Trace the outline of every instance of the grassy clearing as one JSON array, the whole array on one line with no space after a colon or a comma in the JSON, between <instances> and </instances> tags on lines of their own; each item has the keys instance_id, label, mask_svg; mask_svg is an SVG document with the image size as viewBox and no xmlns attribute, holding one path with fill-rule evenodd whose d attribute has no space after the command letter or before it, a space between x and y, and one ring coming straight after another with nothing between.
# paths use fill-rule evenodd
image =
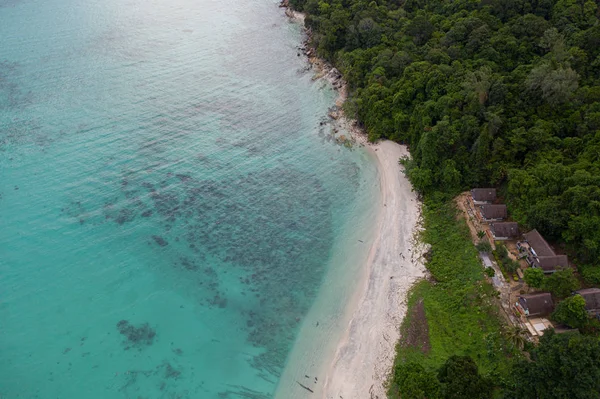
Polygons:
<instances>
[{"instance_id":1,"label":"grassy clearing","mask_svg":"<svg viewBox=\"0 0 600 399\"><path fill-rule=\"evenodd\" d=\"M396 363L407 362L416 362L431 370L436 370L452 355L467 355L472 357L478 365L481 373L497 379L505 375L511 358L518 352L501 334L503 324L498 312L497 293L484 277L484 271L470 237L465 221L457 218L457 211L453 204L436 204L426 203L424 210L425 230L423 234L423 240L431 245L429 261L427 266L434 282L422 281L413 288L408 301L410 316L412 308L423 299L429 332L430 352L426 353L401 341L397 349ZM402 324L403 338L411 325L411 318L407 317ZM390 389L393 391L393 380Z\"/></svg>"}]
</instances>

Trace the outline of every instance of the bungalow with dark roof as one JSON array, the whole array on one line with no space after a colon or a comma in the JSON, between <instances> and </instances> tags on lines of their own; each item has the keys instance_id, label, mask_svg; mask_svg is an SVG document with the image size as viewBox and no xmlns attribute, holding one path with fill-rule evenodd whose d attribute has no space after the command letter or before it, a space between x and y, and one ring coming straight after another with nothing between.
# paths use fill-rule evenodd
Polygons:
<instances>
[{"instance_id":1,"label":"bungalow with dark roof","mask_svg":"<svg viewBox=\"0 0 600 399\"><path fill-rule=\"evenodd\" d=\"M580 295L584 298L586 304L586 309L589 314L594 315L600 315L600 288L589 288L587 289L583 289L575 292Z\"/></svg>"},{"instance_id":2,"label":"bungalow with dark roof","mask_svg":"<svg viewBox=\"0 0 600 399\"><path fill-rule=\"evenodd\" d=\"M503 220L507 218L507 210L506 205L502 204L498 205L486 204L479 207L479 213L478 211L480 221L485 223L488 222L499 221Z\"/></svg>"},{"instance_id":3,"label":"bungalow with dark roof","mask_svg":"<svg viewBox=\"0 0 600 399\"><path fill-rule=\"evenodd\" d=\"M471 196L475 205L490 203L494 202L496 199L496 188L475 188L471 190Z\"/></svg>"},{"instance_id":4,"label":"bungalow with dark roof","mask_svg":"<svg viewBox=\"0 0 600 399\"><path fill-rule=\"evenodd\" d=\"M554 306L551 295L550 293L538 293L534 294L524 295L519 296L515 306L517 310L528 317L537 316L547 316L554 310Z\"/></svg>"},{"instance_id":5,"label":"bungalow with dark roof","mask_svg":"<svg viewBox=\"0 0 600 399\"><path fill-rule=\"evenodd\" d=\"M490 229L494 240L507 240L517 238L519 235L518 223L514 222L497 222L491 224Z\"/></svg>"},{"instance_id":6,"label":"bungalow with dark roof","mask_svg":"<svg viewBox=\"0 0 600 399\"><path fill-rule=\"evenodd\" d=\"M518 248L524 254L527 261L530 266L540 268L545 273L552 273L559 269L568 267L568 259L566 255L557 255L554 251L538 231L534 229L528 233L524 234L525 242L516 243Z\"/></svg>"}]
</instances>

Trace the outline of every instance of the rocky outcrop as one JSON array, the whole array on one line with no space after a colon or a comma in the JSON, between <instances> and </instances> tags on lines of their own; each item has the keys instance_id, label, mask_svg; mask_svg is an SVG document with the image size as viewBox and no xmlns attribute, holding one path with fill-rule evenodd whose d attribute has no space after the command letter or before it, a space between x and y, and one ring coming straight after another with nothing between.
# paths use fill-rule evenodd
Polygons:
<instances>
[{"instance_id":1,"label":"rocky outcrop","mask_svg":"<svg viewBox=\"0 0 600 399\"><path fill-rule=\"evenodd\" d=\"M336 68L332 67L327 73L325 77L330 81L334 88L338 89L342 88L345 84L342 75Z\"/></svg>"},{"instance_id":2,"label":"rocky outcrop","mask_svg":"<svg viewBox=\"0 0 600 399\"><path fill-rule=\"evenodd\" d=\"M355 142L362 146L368 144L368 139L365 131L356 120L350 120L345 117L342 106L347 97L347 86L341 72L330 64L318 56L315 48L311 45L312 41L312 30L304 25L304 19L305 15L293 10L289 4L289 0L282 0L280 6L286 9L285 13L291 20L301 23L304 28L305 37L302 43L298 48L298 56L303 55L307 57L310 67L314 72L313 80L317 80L323 78L327 80L338 93L338 97L336 101L336 106L331 108L327 114L333 123L331 135L335 138L339 131L346 131L350 133L352 139L343 138L342 143L346 145L351 142ZM338 138L335 139L339 142Z\"/></svg>"}]
</instances>

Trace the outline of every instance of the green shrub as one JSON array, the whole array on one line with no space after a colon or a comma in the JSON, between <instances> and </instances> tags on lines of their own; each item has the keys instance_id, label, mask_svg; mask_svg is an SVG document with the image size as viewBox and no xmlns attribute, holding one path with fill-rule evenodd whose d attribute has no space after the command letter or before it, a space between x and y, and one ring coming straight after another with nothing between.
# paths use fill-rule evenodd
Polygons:
<instances>
[{"instance_id":1,"label":"green shrub","mask_svg":"<svg viewBox=\"0 0 600 399\"><path fill-rule=\"evenodd\" d=\"M599 336L600 334L600 320L599 320L595 318L590 318L587 323L583 326L579 328L579 330L582 334L586 335Z\"/></svg>"},{"instance_id":2,"label":"green shrub","mask_svg":"<svg viewBox=\"0 0 600 399\"><path fill-rule=\"evenodd\" d=\"M479 252L483 252L487 253L492 252L492 248L490 243L488 241L482 240L476 246L476 247Z\"/></svg>"},{"instance_id":3,"label":"green shrub","mask_svg":"<svg viewBox=\"0 0 600 399\"><path fill-rule=\"evenodd\" d=\"M495 275L495 271L492 267L488 267L484 269L486 270L485 271L486 275L490 277L494 277Z\"/></svg>"},{"instance_id":4,"label":"green shrub","mask_svg":"<svg viewBox=\"0 0 600 399\"><path fill-rule=\"evenodd\" d=\"M524 279L527 285L533 288L541 288L543 284L545 276L542 270L537 268L530 268L525 269L524 274Z\"/></svg>"},{"instance_id":5,"label":"green shrub","mask_svg":"<svg viewBox=\"0 0 600 399\"><path fill-rule=\"evenodd\" d=\"M510 258L509 253L507 249L504 244L500 242L496 242L496 249L493 253L495 259L498 264L505 275L508 274L514 274L520 266L519 262L515 261Z\"/></svg>"},{"instance_id":6,"label":"green shrub","mask_svg":"<svg viewBox=\"0 0 600 399\"><path fill-rule=\"evenodd\" d=\"M504 265L507 271L510 273L514 274L520 266L520 264L516 261L511 260L513 259L507 259L509 260L505 260Z\"/></svg>"},{"instance_id":7,"label":"green shrub","mask_svg":"<svg viewBox=\"0 0 600 399\"><path fill-rule=\"evenodd\" d=\"M500 295L490 283L484 279L485 274L490 272L483 268L468 228L464 220L456 217L456 209L452 202L442 204L430 200L426 197L423 209L424 226L423 241L431 245L430 258L426 266L436 281L435 285L426 279L416 284L411 291L408 302L408 315L401 326L403 333L416 325L409 315L417 304L423 304L426 317L428 342L430 346L426 353L420 346L408 345L404 342L397 346L396 363L418 362L427 370L438 370L450 356L468 354L476 362L479 369L485 375L492 373L500 378L506 377L511 360L519 355L502 334L502 323L496 299ZM389 398L397 398L397 383L393 374L390 383Z\"/></svg>"},{"instance_id":8,"label":"green shrub","mask_svg":"<svg viewBox=\"0 0 600 399\"><path fill-rule=\"evenodd\" d=\"M507 261L505 260L510 259L508 254L508 250L507 249L503 243L498 243L497 241L496 246L496 251L498 255L498 256L502 262Z\"/></svg>"},{"instance_id":9,"label":"green shrub","mask_svg":"<svg viewBox=\"0 0 600 399\"><path fill-rule=\"evenodd\" d=\"M444 396L445 399L462 399L466 398L473 399L488 399L492 396L493 384L479 374L478 368L475 362L469 356L451 356L440 369L438 377L443 386Z\"/></svg>"},{"instance_id":10,"label":"green shrub","mask_svg":"<svg viewBox=\"0 0 600 399\"><path fill-rule=\"evenodd\" d=\"M582 276L586 283L593 285L600 285L600 266L584 265L579 267L580 272Z\"/></svg>"},{"instance_id":11,"label":"green shrub","mask_svg":"<svg viewBox=\"0 0 600 399\"><path fill-rule=\"evenodd\" d=\"M560 299L567 297L580 286L579 282L573 273L572 269L564 269L556 272L545 278L543 282L542 289L546 290L556 297Z\"/></svg>"},{"instance_id":12,"label":"green shrub","mask_svg":"<svg viewBox=\"0 0 600 399\"><path fill-rule=\"evenodd\" d=\"M395 386L390 390L392 394L403 399L436 399L441 398L441 385L435 373L427 371L423 366L417 363L412 362L404 364L397 364L394 369L394 375L393 379Z\"/></svg>"},{"instance_id":13,"label":"green shrub","mask_svg":"<svg viewBox=\"0 0 600 399\"><path fill-rule=\"evenodd\" d=\"M584 298L580 295L575 295L560 302L556 308L552 315L552 319L573 328L582 328L588 323L589 319L586 309L586 304Z\"/></svg>"}]
</instances>

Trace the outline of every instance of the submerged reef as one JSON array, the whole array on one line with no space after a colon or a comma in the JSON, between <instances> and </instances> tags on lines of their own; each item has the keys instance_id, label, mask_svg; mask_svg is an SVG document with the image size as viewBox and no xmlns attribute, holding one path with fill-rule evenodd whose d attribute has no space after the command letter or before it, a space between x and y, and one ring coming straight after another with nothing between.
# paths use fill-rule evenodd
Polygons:
<instances>
[{"instance_id":1,"label":"submerged reef","mask_svg":"<svg viewBox=\"0 0 600 399\"><path fill-rule=\"evenodd\" d=\"M189 399L196 397L186 389L179 387L178 382L183 378L185 370L181 367L173 364L167 360L163 360L163 362L155 367L143 370L128 370L127 372L118 374L123 380L119 391L124 392L129 397L134 398L140 398L139 393L140 386L147 386L152 384L161 395L160 397L170 398ZM199 388L201 389L204 382L200 380Z\"/></svg>"},{"instance_id":2,"label":"submerged reef","mask_svg":"<svg viewBox=\"0 0 600 399\"><path fill-rule=\"evenodd\" d=\"M155 330L151 328L148 323L144 323L138 326L137 327L126 320L122 320L117 323L117 329L125 338L124 343L126 351L132 347L140 349L152 345L156 334Z\"/></svg>"},{"instance_id":3,"label":"submerged reef","mask_svg":"<svg viewBox=\"0 0 600 399\"><path fill-rule=\"evenodd\" d=\"M89 220L92 225L114 223L117 228L145 228L147 241L156 251L161 260L151 267L159 267L158 271L173 280L172 284L200 305L217 310L233 306L244 320L248 343L265 350L249 362L265 375L279 375L283 368L286 356L302 317L307 312L321 281L333 236L330 195L316 175L281 165L256 171L225 174L203 173L211 164L210 158L203 156L189 161L198 163L197 168L174 164L165 166L162 153L158 152L135 167L131 166L117 174L110 172L101 188L105 196L108 191L104 188L111 185L115 188L107 198L74 200L62 212L78 221ZM117 327L125 337L125 346L140 348L152 344L155 332L146 324L135 326L123 319ZM215 169L220 170L227 166L216 160Z\"/></svg>"}]
</instances>

